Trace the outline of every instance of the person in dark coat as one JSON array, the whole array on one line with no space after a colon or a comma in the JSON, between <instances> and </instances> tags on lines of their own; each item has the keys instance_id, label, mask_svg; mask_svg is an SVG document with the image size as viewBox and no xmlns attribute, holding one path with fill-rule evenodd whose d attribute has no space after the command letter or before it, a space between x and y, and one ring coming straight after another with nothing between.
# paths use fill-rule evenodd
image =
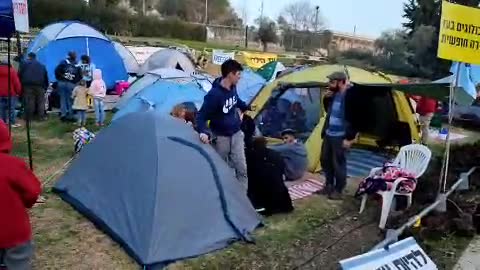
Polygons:
<instances>
[{"instance_id":1,"label":"person in dark coat","mask_svg":"<svg viewBox=\"0 0 480 270\"><path fill-rule=\"evenodd\" d=\"M32 52L28 54L28 58L26 62L22 64L19 74L23 88L25 107L25 111L30 120L35 117L41 120L45 120L45 94L49 84L48 75L45 66L38 61L35 53Z\"/></svg>"},{"instance_id":2,"label":"person in dark coat","mask_svg":"<svg viewBox=\"0 0 480 270\"><path fill-rule=\"evenodd\" d=\"M72 105L73 101L71 97L73 90L78 82L82 79L82 75L80 67L77 64L77 57L76 53L72 51L68 53L68 57L59 63L55 70L55 74L58 84L58 90L60 98L61 120L64 121L70 120L74 120L73 115Z\"/></svg>"},{"instance_id":3,"label":"person in dark coat","mask_svg":"<svg viewBox=\"0 0 480 270\"><path fill-rule=\"evenodd\" d=\"M258 210L262 209L261 213L265 215L271 215L281 213L287 213L294 210L292 202L287 188L284 182L284 177L285 165L283 159L280 154L273 150L267 148L267 140L263 137L254 138L255 126L254 122L248 115L244 115L241 128L245 135L245 139L247 167L247 171L249 180L248 185L248 195L254 207Z\"/></svg>"}]
</instances>

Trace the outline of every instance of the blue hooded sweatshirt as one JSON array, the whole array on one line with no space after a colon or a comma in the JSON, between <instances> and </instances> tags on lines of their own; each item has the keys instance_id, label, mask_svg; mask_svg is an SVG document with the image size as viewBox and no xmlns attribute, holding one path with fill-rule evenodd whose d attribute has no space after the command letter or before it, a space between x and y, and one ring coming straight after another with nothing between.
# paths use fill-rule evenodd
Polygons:
<instances>
[{"instance_id":1,"label":"blue hooded sweatshirt","mask_svg":"<svg viewBox=\"0 0 480 270\"><path fill-rule=\"evenodd\" d=\"M222 78L217 78L213 83L212 89L207 94L204 98L203 104L197 116L197 130L201 133L207 133L207 121L210 120L210 130L216 135L229 137L236 133L240 130L241 120L237 108L244 112L250 107L238 97L235 85L231 90L224 88L220 83Z\"/></svg>"}]
</instances>

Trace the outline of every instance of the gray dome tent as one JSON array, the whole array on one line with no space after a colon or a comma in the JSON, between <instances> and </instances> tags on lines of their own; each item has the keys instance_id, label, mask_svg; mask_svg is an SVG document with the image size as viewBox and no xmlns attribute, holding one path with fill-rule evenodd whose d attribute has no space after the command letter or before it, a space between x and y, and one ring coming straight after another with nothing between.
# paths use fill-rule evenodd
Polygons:
<instances>
[{"instance_id":1,"label":"gray dome tent","mask_svg":"<svg viewBox=\"0 0 480 270\"><path fill-rule=\"evenodd\" d=\"M81 153L55 186L54 190L63 199L88 218L120 244L142 266L162 266L175 261L196 256L226 247L235 240L250 241L249 235L260 223L259 217L253 208L244 189L236 179L233 172L214 150L211 146L202 144L194 130L188 125L177 119L167 116L161 116L153 112L128 114L101 131L93 142L85 146Z\"/></svg>"},{"instance_id":2,"label":"gray dome tent","mask_svg":"<svg viewBox=\"0 0 480 270\"><path fill-rule=\"evenodd\" d=\"M156 52L150 56L140 68L139 75L142 75L152 70L160 68L172 68L180 70L185 72L188 74L192 74L195 70L195 66L189 58L184 54L174 49L163 49Z\"/></svg>"}]
</instances>

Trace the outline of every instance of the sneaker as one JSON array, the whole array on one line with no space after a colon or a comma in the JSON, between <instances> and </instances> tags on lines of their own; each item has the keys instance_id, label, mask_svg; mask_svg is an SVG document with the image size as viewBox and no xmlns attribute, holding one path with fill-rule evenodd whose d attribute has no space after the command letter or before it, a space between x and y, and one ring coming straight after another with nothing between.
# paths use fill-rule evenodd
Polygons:
<instances>
[{"instance_id":1,"label":"sneaker","mask_svg":"<svg viewBox=\"0 0 480 270\"><path fill-rule=\"evenodd\" d=\"M342 193L336 192L331 193L328 197L331 200L338 201L343 200L343 196Z\"/></svg>"},{"instance_id":2,"label":"sneaker","mask_svg":"<svg viewBox=\"0 0 480 270\"><path fill-rule=\"evenodd\" d=\"M96 123L95 126L98 127L101 125L98 123Z\"/></svg>"},{"instance_id":3,"label":"sneaker","mask_svg":"<svg viewBox=\"0 0 480 270\"><path fill-rule=\"evenodd\" d=\"M326 196L329 196L332 192L332 188L328 186L325 186L324 188L318 191L314 192L314 194Z\"/></svg>"},{"instance_id":4,"label":"sneaker","mask_svg":"<svg viewBox=\"0 0 480 270\"><path fill-rule=\"evenodd\" d=\"M12 128L17 128L21 127L21 125L17 123L16 124L12 124Z\"/></svg>"},{"instance_id":5,"label":"sneaker","mask_svg":"<svg viewBox=\"0 0 480 270\"><path fill-rule=\"evenodd\" d=\"M259 209L255 209L257 213L260 213L266 211L266 209L264 208L257 208Z\"/></svg>"}]
</instances>

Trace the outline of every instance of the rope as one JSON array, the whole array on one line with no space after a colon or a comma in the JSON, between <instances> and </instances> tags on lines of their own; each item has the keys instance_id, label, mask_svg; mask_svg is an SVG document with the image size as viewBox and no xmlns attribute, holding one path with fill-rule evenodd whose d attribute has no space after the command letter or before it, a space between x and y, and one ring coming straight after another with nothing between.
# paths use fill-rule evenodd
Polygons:
<instances>
[{"instance_id":1,"label":"rope","mask_svg":"<svg viewBox=\"0 0 480 270\"><path fill-rule=\"evenodd\" d=\"M316 252L309 258L302 263L291 269L293 270L297 270L305 266L310 263L317 257L327 251L331 248L337 244L347 236L355 231L360 229L375 222L369 221L361 224L351 229L345 233L340 237L326 247Z\"/></svg>"},{"instance_id":2,"label":"rope","mask_svg":"<svg viewBox=\"0 0 480 270\"><path fill-rule=\"evenodd\" d=\"M73 157L69 159L66 163L64 163L60 169L56 171L45 180L42 184L42 188L46 186L49 183L60 173L73 161L76 156L75 154Z\"/></svg>"}]
</instances>

